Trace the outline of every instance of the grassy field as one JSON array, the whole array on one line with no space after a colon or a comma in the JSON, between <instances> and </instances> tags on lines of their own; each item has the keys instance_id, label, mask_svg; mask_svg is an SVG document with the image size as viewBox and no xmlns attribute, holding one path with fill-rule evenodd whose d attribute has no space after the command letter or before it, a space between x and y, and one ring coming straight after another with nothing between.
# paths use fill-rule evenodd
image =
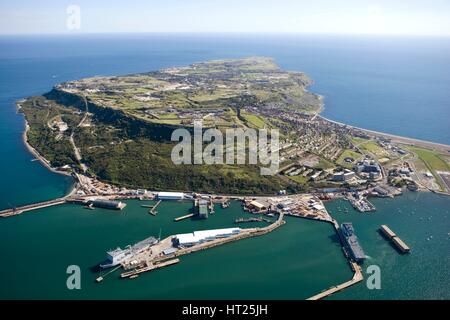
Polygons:
<instances>
[{"instance_id":1,"label":"grassy field","mask_svg":"<svg viewBox=\"0 0 450 320\"><path fill-rule=\"evenodd\" d=\"M430 170L437 171L450 171L450 167L449 165L443 158L440 154L432 150L415 147L409 147L408 149L413 152L417 154L417 155L426 165Z\"/></svg>"},{"instance_id":2,"label":"grassy field","mask_svg":"<svg viewBox=\"0 0 450 320\"><path fill-rule=\"evenodd\" d=\"M94 103L116 109L144 112L145 109L155 109L155 114L160 109L205 109L205 114L214 109L222 109L228 107L241 108L246 106L270 103L275 103L282 109L290 109L301 110L305 112L317 112L322 106L321 100L315 95L306 91L305 87L312 82L304 73L281 70L271 58L259 57L250 57L245 59L217 60L194 64L189 66L169 68L144 74L138 74L114 77L99 77L77 80L64 84L62 88L69 84L77 85L78 89L69 88L70 92L84 95ZM248 115L248 124L256 128L263 128L266 121L256 116ZM148 121L158 123L158 119Z\"/></svg>"},{"instance_id":3,"label":"grassy field","mask_svg":"<svg viewBox=\"0 0 450 320\"><path fill-rule=\"evenodd\" d=\"M445 160L445 161L450 167L450 156L443 156L442 159Z\"/></svg>"},{"instance_id":4,"label":"grassy field","mask_svg":"<svg viewBox=\"0 0 450 320\"><path fill-rule=\"evenodd\" d=\"M356 145L357 145L368 142L369 140L357 137L349 136L348 136L352 142Z\"/></svg>"},{"instance_id":5,"label":"grassy field","mask_svg":"<svg viewBox=\"0 0 450 320\"><path fill-rule=\"evenodd\" d=\"M369 141L358 146L365 151L373 154L378 157L384 157L388 156L388 152L378 145L376 142L372 141Z\"/></svg>"},{"instance_id":6,"label":"grassy field","mask_svg":"<svg viewBox=\"0 0 450 320\"><path fill-rule=\"evenodd\" d=\"M175 165L171 160L171 151L174 145L170 140L170 134L178 126L192 126L192 119L203 118L205 127L214 126L223 130L230 127L273 128L280 127L281 141L290 128L289 124L260 115L258 111L250 112L244 110L250 106L258 107L272 105L287 112L292 111L309 112L321 110L322 100L305 89L312 81L302 72L282 71L271 58L253 57L245 59L222 60L195 64L184 67L175 67L146 73L114 77L98 77L66 82L56 86L52 91L27 103L23 110L31 127L29 134L30 141L54 166L77 165L70 142L69 137L73 130L75 143L80 148L83 159L92 174L105 181L124 186L132 186L156 190L193 190L207 192L260 194L273 194L282 189L290 191L303 190L300 186L279 176L262 176L257 165L237 165L233 166L217 165ZM46 125L51 118L60 115L69 124L69 131L60 136ZM91 127L77 127L73 120L82 117L78 110L85 105L81 95L89 101ZM307 184L307 177L293 178L300 184ZM320 166L327 167L333 165L323 160Z\"/></svg>"},{"instance_id":7,"label":"grassy field","mask_svg":"<svg viewBox=\"0 0 450 320\"><path fill-rule=\"evenodd\" d=\"M267 126L263 118L260 116L248 113L244 111L242 111L241 114L242 117L246 122L248 126L253 128L260 129L261 129Z\"/></svg>"},{"instance_id":8,"label":"grassy field","mask_svg":"<svg viewBox=\"0 0 450 320\"><path fill-rule=\"evenodd\" d=\"M320 158L319 163L314 166L315 168L319 168L324 170L329 169L335 167L335 165L331 162L323 158Z\"/></svg>"},{"instance_id":9,"label":"grassy field","mask_svg":"<svg viewBox=\"0 0 450 320\"><path fill-rule=\"evenodd\" d=\"M347 150L344 150L336 161L336 163L342 166L343 167L351 169L354 165L354 161L353 163L347 163L343 160L348 157L349 157L354 159L355 161L359 159L363 156L362 154L349 149L345 149Z\"/></svg>"},{"instance_id":10,"label":"grassy field","mask_svg":"<svg viewBox=\"0 0 450 320\"><path fill-rule=\"evenodd\" d=\"M443 191L446 189L437 171L445 171L450 172L450 167L449 163L444 160L444 156L432 150L422 148L414 147L408 147L407 149L415 153L418 157L424 164L428 170L432 173L440 187Z\"/></svg>"},{"instance_id":11,"label":"grassy field","mask_svg":"<svg viewBox=\"0 0 450 320\"><path fill-rule=\"evenodd\" d=\"M308 183L309 177L305 177L301 175L296 175L298 176L286 176L293 181L294 181L299 184L304 185L306 185Z\"/></svg>"}]
</instances>

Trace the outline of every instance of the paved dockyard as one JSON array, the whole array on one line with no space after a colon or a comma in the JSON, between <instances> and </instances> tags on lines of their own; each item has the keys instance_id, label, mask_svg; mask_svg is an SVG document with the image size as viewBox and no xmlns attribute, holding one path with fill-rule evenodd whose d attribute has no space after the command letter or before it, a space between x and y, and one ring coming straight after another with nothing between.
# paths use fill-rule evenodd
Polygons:
<instances>
[{"instance_id":1,"label":"paved dockyard","mask_svg":"<svg viewBox=\"0 0 450 320\"><path fill-rule=\"evenodd\" d=\"M160 242L152 246L150 250L146 251L134 256L123 263L122 266L126 269L130 268L133 264L139 265L143 264L147 266L159 261L180 256L194 252L203 250L227 243L251 237L263 235L272 231L285 223L283 219L284 215L282 212L275 222L265 227L259 228L253 228L241 229L240 233L223 238L221 238L197 244L189 247L181 248L169 255L165 255L164 251L174 248L173 243L173 235L161 240Z\"/></svg>"}]
</instances>

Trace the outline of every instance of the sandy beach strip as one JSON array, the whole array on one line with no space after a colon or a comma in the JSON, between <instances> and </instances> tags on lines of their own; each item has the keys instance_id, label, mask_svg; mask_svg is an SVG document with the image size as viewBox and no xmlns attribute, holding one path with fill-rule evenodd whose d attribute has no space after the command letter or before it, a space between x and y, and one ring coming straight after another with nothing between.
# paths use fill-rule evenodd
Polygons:
<instances>
[{"instance_id":1,"label":"sandy beach strip","mask_svg":"<svg viewBox=\"0 0 450 320\"><path fill-rule=\"evenodd\" d=\"M344 126L362 131L374 136L381 137L386 139L390 139L391 141L399 143L408 145L412 145L435 150L444 153L450 153L450 145L443 144L412 138L405 137L376 131L366 129L354 126L331 120L320 115L316 116L326 121L339 125Z\"/></svg>"},{"instance_id":2,"label":"sandy beach strip","mask_svg":"<svg viewBox=\"0 0 450 320\"><path fill-rule=\"evenodd\" d=\"M71 176L73 175L69 172L61 171L51 166L50 162L41 155L34 147L29 144L27 134L30 129L28 122L24 118L25 124L25 129L23 133L22 138L24 144L28 151L37 159L50 171L54 173L61 174L67 176Z\"/></svg>"}]
</instances>

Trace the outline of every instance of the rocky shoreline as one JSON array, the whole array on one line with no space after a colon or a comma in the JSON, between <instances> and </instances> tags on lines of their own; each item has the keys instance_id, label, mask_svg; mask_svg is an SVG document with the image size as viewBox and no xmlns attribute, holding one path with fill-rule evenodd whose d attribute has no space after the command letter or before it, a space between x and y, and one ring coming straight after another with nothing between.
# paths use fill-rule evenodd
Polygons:
<instances>
[{"instance_id":1,"label":"rocky shoreline","mask_svg":"<svg viewBox=\"0 0 450 320\"><path fill-rule=\"evenodd\" d=\"M30 129L28 122L24 115L24 121L25 129L22 135L22 137L23 143L27 150L41 163L50 171L54 173L60 174L71 177L72 173L59 170L58 169L53 167L48 160L44 157L29 143L27 134ZM20 102L18 102L17 105L18 109L20 109Z\"/></svg>"}]
</instances>

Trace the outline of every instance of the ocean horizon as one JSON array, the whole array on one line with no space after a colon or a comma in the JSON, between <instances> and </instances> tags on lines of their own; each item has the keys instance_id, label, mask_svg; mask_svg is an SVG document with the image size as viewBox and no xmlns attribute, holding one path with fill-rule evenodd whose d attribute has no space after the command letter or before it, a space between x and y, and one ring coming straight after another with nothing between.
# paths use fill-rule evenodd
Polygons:
<instances>
[{"instance_id":1,"label":"ocean horizon","mask_svg":"<svg viewBox=\"0 0 450 320\"><path fill-rule=\"evenodd\" d=\"M40 90L23 90L14 95L15 100L31 94L42 94L59 82L98 75L115 75L151 71L170 66L179 66L211 59L236 58L248 56L272 56L282 69L305 72L315 81L309 90L325 97L325 108L322 115L333 120L368 129L402 136L446 144L450 144L450 131L446 120L450 115L450 74L445 70L450 70L450 37L398 36L359 36L299 34L255 34L211 33L195 34L159 33L153 34L141 33L125 34L95 34L47 35L37 37L33 35L0 35L0 45L3 49L0 55L2 78L9 75L13 78L19 75L36 77L36 72L26 69L33 63L47 66L45 71L40 69L41 83ZM8 90L10 83L5 87L0 78L0 88ZM3 94L0 102L4 105Z\"/></svg>"}]
</instances>

